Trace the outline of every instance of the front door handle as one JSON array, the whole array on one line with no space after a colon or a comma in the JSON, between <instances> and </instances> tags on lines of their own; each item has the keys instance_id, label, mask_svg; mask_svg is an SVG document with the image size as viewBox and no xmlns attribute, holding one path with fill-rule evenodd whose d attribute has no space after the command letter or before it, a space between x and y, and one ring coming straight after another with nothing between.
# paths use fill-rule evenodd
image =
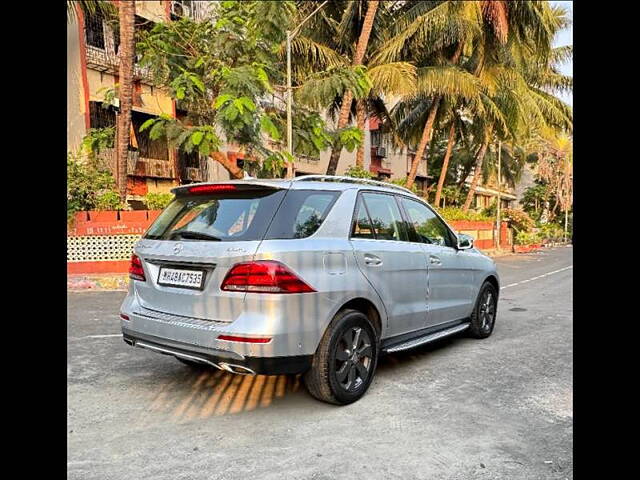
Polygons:
<instances>
[{"instance_id":1,"label":"front door handle","mask_svg":"<svg viewBox=\"0 0 640 480\"><path fill-rule=\"evenodd\" d=\"M368 254L364 254L364 260L366 265L371 266L378 266L382 264L382 260L378 257L376 255Z\"/></svg>"},{"instance_id":2,"label":"front door handle","mask_svg":"<svg viewBox=\"0 0 640 480\"><path fill-rule=\"evenodd\" d=\"M429 263L432 265L441 265L442 263L439 257L432 255L430 255L429 258Z\"/></svg>"}]
</instances>

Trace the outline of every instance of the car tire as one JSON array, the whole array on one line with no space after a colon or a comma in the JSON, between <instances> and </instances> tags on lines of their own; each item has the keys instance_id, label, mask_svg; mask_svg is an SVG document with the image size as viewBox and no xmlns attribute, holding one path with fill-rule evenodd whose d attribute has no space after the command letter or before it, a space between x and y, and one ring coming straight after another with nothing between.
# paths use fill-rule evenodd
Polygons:
<instances>
[{"instance_id":1,"label":"car tire","mask_svg":"<svg viewBox=\"0 0 640 480\"><path fill-rule=\"evenodd\" d=\"M494 329L497 312L498 295L495 286L491 283L487 281L481 286L471 318L469 333L471 337L481 339L489 337Z\"/></svg>"},{"instance_id":2,"label":"car tire","mask_svg":"<svg viewBox=\"0 0 640 480\"><path fill-rule=\"evenodd\" d=\"M325 332L314 356L311 367L303 376L303 382L311 395L321 401L338 405L345 405L355 402L365 394L370 385L374 375L377 364L379 347L376 332L368 318L362 312L350 309L345 309L336 314Z\"/></svg>"}]
</instances>

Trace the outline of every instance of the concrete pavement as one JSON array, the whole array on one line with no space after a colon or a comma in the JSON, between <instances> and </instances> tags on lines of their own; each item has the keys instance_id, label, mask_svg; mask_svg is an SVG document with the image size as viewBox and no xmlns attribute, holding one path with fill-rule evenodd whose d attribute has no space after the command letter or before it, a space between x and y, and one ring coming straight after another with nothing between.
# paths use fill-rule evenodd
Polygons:
<instances>
[{"instance_id":1,"label":"concrete pavement","mask_svg":"<svg viewBox=\"0 0 640 480\"><path fill-rule=\"evenodd\" d=\"M362 400L346 407L327 406L311 398L295 376L242 377L215 370L194 371L172 358L129 347L120 339L117 313L124 292L86 292L68 293L68 478L73 479L343 479L572 479L572 248L564 247L531 254L497 258L503 288L494 335L485 340L458 337L382 359L372 386Z\"/></svg>"}]
</instances>

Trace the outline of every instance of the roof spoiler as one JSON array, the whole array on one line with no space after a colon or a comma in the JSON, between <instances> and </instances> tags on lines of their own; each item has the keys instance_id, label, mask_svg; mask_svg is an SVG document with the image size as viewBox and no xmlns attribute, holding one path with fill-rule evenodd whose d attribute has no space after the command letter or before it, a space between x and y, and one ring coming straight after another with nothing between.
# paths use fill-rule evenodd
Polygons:
<instances>
[{"instance_id":1,"label":"roof spoiler","mask_svg":"<svg viewBox=\"0 0 640 480\"><path fill-rule=\"evenodd\" d=\"M236 180L216 182L204 182L184 185L171 189L172 193L177 196L192 194L202 194L221 193L234 191L249 190L258 188L263 189L288 189L292 182L281 182L281 185L275 182L265 182L257 180L252 180L246 179L244 180Z\"/></svg>"}]
</instances>

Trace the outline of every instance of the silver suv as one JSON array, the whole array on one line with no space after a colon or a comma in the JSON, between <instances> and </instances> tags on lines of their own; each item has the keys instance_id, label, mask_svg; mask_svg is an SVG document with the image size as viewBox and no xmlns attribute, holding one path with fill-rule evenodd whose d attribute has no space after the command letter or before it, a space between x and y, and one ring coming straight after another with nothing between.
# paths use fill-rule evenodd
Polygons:
<instances>
[{"instance_id":1,"label":"silver suv","mask_svg":"<svg viewBox=\"0 0 640 480\"><path fill-rule=\"evenodd\" d=\"M455 234L435 211L408 190L390 184L342 177L307 176L289 180L242 180L213 184L184 185L173 190L177 198L165 209L135 247L131 262L129 292L121 308L121 324L125 343L172 356L191 366L208 365L237 374L301 374L310 394L323 401L338 404L353 403L365 393L372 380L380 354L408 349L465 330L475 338L487 338L493 330L500 285L494 262L474 247L471 237Z\"/></svg>"}]
</instances>

